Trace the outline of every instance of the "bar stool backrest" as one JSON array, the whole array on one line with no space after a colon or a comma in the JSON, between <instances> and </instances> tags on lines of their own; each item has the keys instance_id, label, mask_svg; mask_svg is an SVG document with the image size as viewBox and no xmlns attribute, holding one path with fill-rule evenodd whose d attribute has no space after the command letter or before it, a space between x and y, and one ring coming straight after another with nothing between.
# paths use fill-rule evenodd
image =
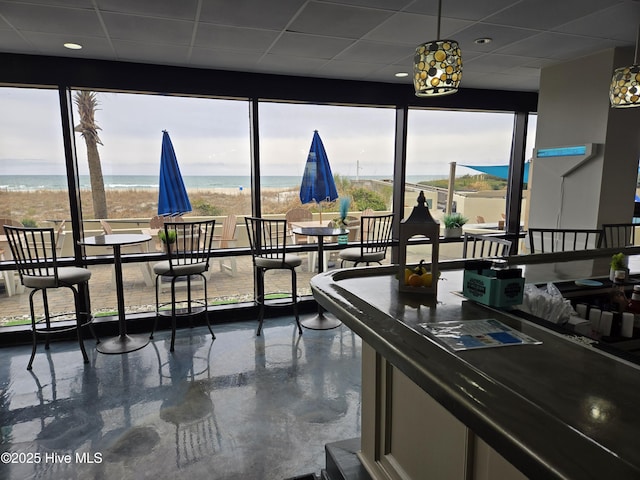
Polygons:
<instances>
[{"instance_id":1,"label":"bar stool backrest","mask_svg":"<svg viewBox=\"0 0 640 480\"><path fill-rule=\"evenodd\" d=\"M384 253L386 256L386 251L392 238L392 230L393 214L386 214L388 215L361 216L360 221L361 221L360 234L361 246L362 254L369 253Z\"/></svg>"},{"instance_id":2,"label":"bar stool backrest","mask_svg":"<svg viewBox=\"0 0 640 480\"><path fill-rule=\"evenodd\" d=\"M463 254L463 258L477 258L498 257L509 256L512 243L511 241L488 234L482 234L464 233Z\"/></svg>"},{"instance_id":3,"label":"bar stool backrest","mask_svg":"<svg viewBox=\"0 0 640 480\"><path fill-rule=\"evenodd\" d=\"M529 228L528 230L530 249L530 253L545 253L584 250L599 248L601 240L602 230L596 229L564 229L542 228Z\"/></svg>"},{"instance_id":4,"label":"bar stool backrest","mask_svg":"<svg viewBox=\"0 0 640 480\"><path fill-rule=\"evenodd\" d=\"M53 228L41 228L19 227L4 225L5 233L22 283L24 283L24 277L53 277L55 285L58 286L58 273L57 260L55 248L51 248L51 245L55 245L55 233Z\"/></svg>"},{"instance_id":5,"label":"bar stool backrest","mask_svg":"<svg viewBox=\"0 0 640 480\"><path fill-rule=\"evenodd\" d=\"M210 253L211 253L215 220L209 220L205 221L187 222L182 221L172 222L165 222L163 226L166 240L174 237L174 242L166 242L171 271L174 267L204 263L208 269Z\"/></svg>"},{"instance_id":6,"label":"bar stool backrest","mask_svg":"<svg viewBox=\"0 0 640 480\"><path fill-rule=\"evenodd\" d=\"M640 224L626 223L620 223L618 224L603 224L602 227L601 246L604 248L611 248L635 245L635 229L640 226Z\"/></svg>"},{"instance_id":7,"label":"bar stool backrest","mask_svg":"<svg viewBox=\"0 0 640 480\"><path fill-rule=\"evenodd\" d=\"M281 261L284 266L285 260L287 229L287 223L286 219L267 219L256 217L245 217L245 221L247 229L250 244L255 264L255 259L258 258Z\"/></svg>"}]
</instances>

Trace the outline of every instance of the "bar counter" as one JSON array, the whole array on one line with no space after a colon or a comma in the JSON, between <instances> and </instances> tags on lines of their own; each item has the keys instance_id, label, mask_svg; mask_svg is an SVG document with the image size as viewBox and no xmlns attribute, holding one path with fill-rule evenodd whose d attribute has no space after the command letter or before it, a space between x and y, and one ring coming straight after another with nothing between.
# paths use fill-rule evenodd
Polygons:
<instances>
[{"instance_id":1,"label":"bar counter","mask_svg":"<svg viewBox=\"0 0 640 480\"><path fill-rule=\"evenodd\" d=\"M491 478L640 479L640 369L631 363L511 314L468 301L458 293L462 288L462 269L448 270L441 264L442 273L436 305L417 294L398 292L395 267L372 267L333 271L312 278L312 289L318 302L363 339L362 449L358 456L373 478L427 478L425 468L436 478ZM426 335L419 323L493 318L542 342L538 345L520 345L453 352ZM607 262L583 259L567 263L541 263L525 266L526 281L541 282L561 279L593 277L608 271Z\"/></svg>"}]
</instances>

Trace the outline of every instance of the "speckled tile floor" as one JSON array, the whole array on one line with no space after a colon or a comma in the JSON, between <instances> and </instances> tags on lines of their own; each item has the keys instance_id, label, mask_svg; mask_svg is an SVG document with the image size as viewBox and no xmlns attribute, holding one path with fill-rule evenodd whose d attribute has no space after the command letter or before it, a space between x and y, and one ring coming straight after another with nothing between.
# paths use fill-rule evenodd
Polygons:
<instances>
[{"instance_id":1,"label":"speckled tile floor","mask_svg":"<svg viewBox=\"0 0 640 480\"><path fill-rule=\"evenodd\" d=\"M7 480L44 479L209 479L278 480L311 472L318 474L325 465L324 444L360 436L360 340L344 326L328 331L306 330L298 337L291 316L266 320L262 338L255 336L256 321L214 325L217 339L213 342L205 327L178 330L174 354L169 353L170 332L159 332L150 344L138 351L122 355L105 355L95 352L92 339L85 342L90 356L90 364L84 365L76 342L53 343L48 353L39 345L32 372L26 370L30 346L0 348L0 478Z\"/></svg>"}]
</instances>

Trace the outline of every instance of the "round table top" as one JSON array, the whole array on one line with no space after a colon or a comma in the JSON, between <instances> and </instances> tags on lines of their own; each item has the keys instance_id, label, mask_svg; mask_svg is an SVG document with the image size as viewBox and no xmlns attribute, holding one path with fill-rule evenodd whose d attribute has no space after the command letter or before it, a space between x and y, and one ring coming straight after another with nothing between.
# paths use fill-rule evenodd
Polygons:
<instances>
[{"instance_id":1,"label":"round table top","mask_svg":"<svg viewBox=\"0 0 640 480\"><path fill-rule=\"evenodd\" d=\"M292 229L293 233L295 234L320 237L323 236L334 236L345 235L349 233L349 229L343 228L321 227L297 227Z\"/></svg>"},{"instance_id":2,"label":"round table top","mask_svg":"<svg viewBox=\"0 0 640 480\"><path fill-rule=\"evenodd\" d=\"M121 234L117 234L99 235L85 238L79 242L81 245L92 246L103 246L126 245L145 242L151 240L152 236L145 234L132 234L125 233Z\"/></svg>"}]
</instances>

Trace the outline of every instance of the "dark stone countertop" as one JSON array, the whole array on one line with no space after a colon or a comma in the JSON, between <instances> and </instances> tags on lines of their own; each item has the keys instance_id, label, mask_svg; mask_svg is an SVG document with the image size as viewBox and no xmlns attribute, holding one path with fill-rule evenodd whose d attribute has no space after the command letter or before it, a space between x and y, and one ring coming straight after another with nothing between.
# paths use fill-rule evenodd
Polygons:
<instances>
[{"instance_id":1,"label":"dark stone countertop","mask_svg":"<svg viewBox=\"0 0 640 480\"><path fill-rule=\"evenodd\" d=\"M442 271L437 306L417 294L399 292L394 267L374 267L333 271L313 277L312 288L316 299L326 308L442 405L530 478L615 479L640 479L640 450L636 447L640 429L640 368L518 317L468 301L456 293L462 289L462 270ZM453 352L426 336L418 323L494 318L544 343L540 345L524 345ZM537 265L538 281L544 268Z\"/></svg>"}]
</instances>

